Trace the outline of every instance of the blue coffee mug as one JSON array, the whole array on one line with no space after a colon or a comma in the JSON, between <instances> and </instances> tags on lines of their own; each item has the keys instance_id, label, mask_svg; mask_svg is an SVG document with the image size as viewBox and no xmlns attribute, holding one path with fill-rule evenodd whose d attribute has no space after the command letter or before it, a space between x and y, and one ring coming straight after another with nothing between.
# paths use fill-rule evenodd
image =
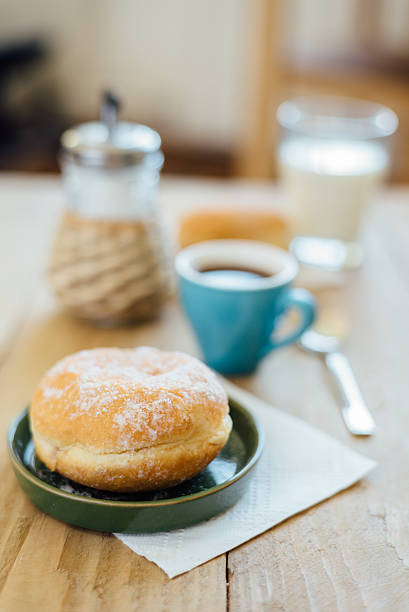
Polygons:
<instances>
[{"instance_id":1,"label":"blue coffee mug","mask_svg":"<svg viewBox=\"0 0 409 612\"><path fill-rule=\"evenodd\" d=\"M298 265L294 257L286 251L264 243L246 240L218 240L199 243L180 251L175 258L175 266L179 278L181 301L199 341L206 363L219 372L232 375L244 375L252 372L260 361L269 351L295 342L314 320L316 310L314 297L307 290L291 288L298 271ZM300 321L296 328L283 337L275 337L280 320L286 311L294 307L300 312ZM220 274L209 274L209 270L224 270L239 271L236 278Z\"/></svg>"}]
</instances>

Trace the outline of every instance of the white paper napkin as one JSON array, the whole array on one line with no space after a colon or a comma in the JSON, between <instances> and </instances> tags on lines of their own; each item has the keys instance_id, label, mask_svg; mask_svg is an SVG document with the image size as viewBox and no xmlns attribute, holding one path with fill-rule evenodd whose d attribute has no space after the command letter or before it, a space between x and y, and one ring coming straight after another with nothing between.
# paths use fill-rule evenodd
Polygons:
<instances>
[{"instance_id":1,"label":"white paper napkin","mask_svg":"<svg viewBox=\"0 0 409 612\"><path fill-rule=\"evenodd\" d=\"M225 387L230 396L249 407L265 428L265 447L248 491L234 507L222 514L196 526L164 533L134 535L114 534L133 551L160 566L171 578L189 570L235 547L278 524L285 519L325 499L346 488L361 478L375 466L375 462L352 451L334 439L293 416L280 411L227 381Z\"/></svg>"}]
</instances>

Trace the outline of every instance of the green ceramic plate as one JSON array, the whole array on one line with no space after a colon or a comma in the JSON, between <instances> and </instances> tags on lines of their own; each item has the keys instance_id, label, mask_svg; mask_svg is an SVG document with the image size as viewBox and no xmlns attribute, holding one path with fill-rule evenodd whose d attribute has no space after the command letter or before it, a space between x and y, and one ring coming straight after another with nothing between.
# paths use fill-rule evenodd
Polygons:
<instances>
[{"instance_id":1,"label":"green ceramic plate","mask_svg":"<svg viewBox=\"0 0 409 612\"><path fill-rule=\"evenodd\" d=\"M260 426L244 406L230 399L230 413L234 425L228 441L217 457L197 476L175 487L155 492L118 494L87 487L77 484L48 469L36 456L32 440L27 409L18 416L9 429L8 443L11 460L19 484L35 505L51 516L74 525L95 530L110 532L137 533L163 531L184 527L206 520L228 509L245 493L262 450L263 436Z\"/></svg>"}]
</instances>

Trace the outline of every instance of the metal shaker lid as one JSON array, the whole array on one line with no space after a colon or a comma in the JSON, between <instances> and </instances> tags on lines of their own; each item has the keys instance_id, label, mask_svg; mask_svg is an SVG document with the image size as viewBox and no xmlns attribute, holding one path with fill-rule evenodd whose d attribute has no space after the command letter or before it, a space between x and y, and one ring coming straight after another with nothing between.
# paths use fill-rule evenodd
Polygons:
<instances>
[{"instance_id":1,"label":"metal shaker lid","mask_svg":"<svg viewBox=\"0 0 409 612\"><path fill-rule=\"evenodd\" d=\"M129 122L117 122L117 114L119 107L119 101L109 92L105 92L101 111L101 121L96 121L80 124L65 131L61 136L62 154L63 159L73 160L82 165L97 167L116 168L135 165L146 165L159 168L162 166L164 157L161 149L161 139L158 133L147 126Z\"/></svg>"}]
</instances>

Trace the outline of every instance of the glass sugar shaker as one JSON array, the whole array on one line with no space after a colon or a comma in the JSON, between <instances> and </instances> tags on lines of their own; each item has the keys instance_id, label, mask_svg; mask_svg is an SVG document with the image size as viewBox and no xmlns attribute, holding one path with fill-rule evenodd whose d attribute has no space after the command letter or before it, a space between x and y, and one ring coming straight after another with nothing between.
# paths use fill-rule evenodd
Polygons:
<instances>
[{"instance_id":1,"label":"glass sugar shaker","mask_svg":"<svg viewBox=\"0 0 409 612\"><path fill-rule=\"evenodd\" d=\"M101 110L101 120L78 125L64 132L61 138L62 149L60 158L67 205L52 253L49 274L52 286L63 307L76 316L107 326L134 322L154 317L168 294L168 268L163 248L163 243L155 209L155 196L164 159L159 134L147 126L134 123L117 121L118 101L111 93L106 92Z\"/></svg>"}]
</instances>

